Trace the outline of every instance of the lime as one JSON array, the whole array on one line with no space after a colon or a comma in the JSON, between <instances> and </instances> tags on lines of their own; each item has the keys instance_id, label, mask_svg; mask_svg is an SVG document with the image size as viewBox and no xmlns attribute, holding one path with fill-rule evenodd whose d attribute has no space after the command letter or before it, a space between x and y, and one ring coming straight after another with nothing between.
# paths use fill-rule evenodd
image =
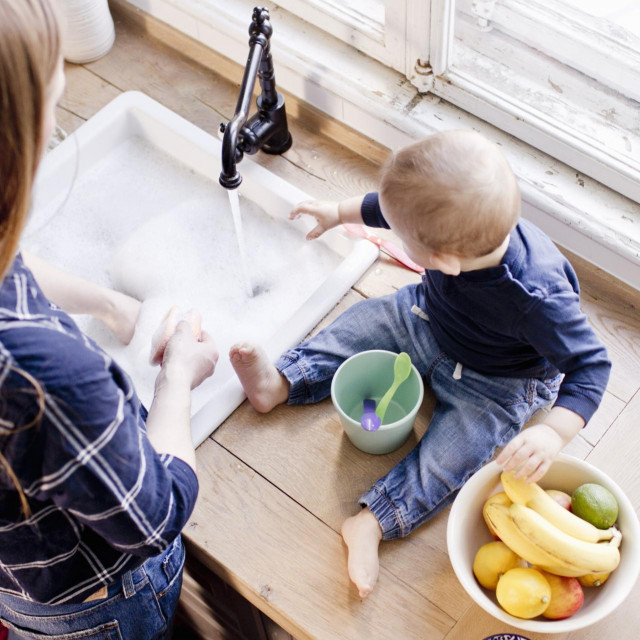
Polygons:
<instances>
[{"instance_id":1,"label":"lime","mask_svg":"<svg viewBox=\"0 0 640 640\"><path fill-rule=\"evenodd\" d=\"M616 521L618 514L618 504L611 492L601 485L594 483L586 483L577 488L572 495L571 508L574 514L583 519L589 522L599 529L606 529L612 526Z\"/></svg>"}]
</instances>

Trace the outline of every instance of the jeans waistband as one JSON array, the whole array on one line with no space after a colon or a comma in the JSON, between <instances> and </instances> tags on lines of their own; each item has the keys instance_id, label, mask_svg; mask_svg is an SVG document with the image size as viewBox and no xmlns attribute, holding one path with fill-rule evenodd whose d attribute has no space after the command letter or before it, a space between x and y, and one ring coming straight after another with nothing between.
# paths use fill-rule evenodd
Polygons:
<instances>
[{"instance_id":1,"label":"jeans waistband","mask_svg":"<svg viewBox=\"0 0 640 640\"><path fill-rule=\"evenodd\" d=\"M77 610L78 606L82 606L85 603L65 603L54 605L50 605L41 603L4 593L0 595L0 602L13 611L27 615L46 615L51 613L51 608L54 607L57 613L62 614ZM107 587L107 592L106 597L112 597L122 592L125 598L131 598L136 592L136 588L139 583L146 579L146 575L143 564L134 569L126 571ZM93 593L99 591L105 587L96 587ZM92 596L89 593L87 597Z\"/></svg>"}]
</instances>

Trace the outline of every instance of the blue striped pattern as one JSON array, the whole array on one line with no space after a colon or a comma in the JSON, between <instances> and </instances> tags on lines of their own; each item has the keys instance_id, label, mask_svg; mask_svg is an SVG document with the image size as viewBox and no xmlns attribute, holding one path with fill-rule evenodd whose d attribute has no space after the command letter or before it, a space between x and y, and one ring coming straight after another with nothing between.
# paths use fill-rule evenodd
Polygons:
<instances>
[{"instance_id":1,"label":"blue striped pattern","mask_svg":"<svg viewBox=\"0 0 640 640\"><path fill-rule=\"evenodd\" d=\"M127 374L99 347L79 330L71 318L47 300L19 255L0 286L0 449L18 478L32 511L28 520L22 512L18 492L5 471L0 468L0 592L47 604L79 602L98 589L167 547L184 527L193 509L198 491L197 477L185 462L168 455L157 455L146 436L145 414ZM34 388L21 372L26 372L36 379L44 392L45 406L41 419L33 426L25 428L36 416L38 408Z\"/></svg>"}]
</instances>

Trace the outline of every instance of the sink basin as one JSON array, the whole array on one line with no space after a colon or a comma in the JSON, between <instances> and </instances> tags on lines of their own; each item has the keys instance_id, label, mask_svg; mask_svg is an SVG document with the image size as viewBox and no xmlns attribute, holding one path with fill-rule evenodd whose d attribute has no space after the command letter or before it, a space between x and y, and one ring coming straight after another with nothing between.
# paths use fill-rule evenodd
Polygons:
<instances>
[{"instance_id":1,"label":"sink basin","mask_svg":"<svg viewBox=\"0 0 640 640\"><path fill-rule=\"evenodd\" d=\"M234 342L245 339L260 342L274 362L282 351L299 343L342 297L375 260L379 249L336 228L317 241L307 242L303 237L315 223L307 215L293 222L287 218L294 204L311 197L246 157L238 168L244 178L239 193L250 283L244 277L227 193L219 184L221 142L142 93L128 91L113 100L44 158L36 182L33 210L23 240L24 247L67 270L144 300L133 342L123 347L102 325L88 316L76 316L77 324L129 373L144 404L149 406L158 369L149 364L150 337L171 304L201 310L204 328L214 337L221 355L215 374L192 393L192 431L195 445L207 438L246 397L228 359L228 349ZM258 293L251 297L246 293L253 288Z\"/></svg>"}]
</instances>

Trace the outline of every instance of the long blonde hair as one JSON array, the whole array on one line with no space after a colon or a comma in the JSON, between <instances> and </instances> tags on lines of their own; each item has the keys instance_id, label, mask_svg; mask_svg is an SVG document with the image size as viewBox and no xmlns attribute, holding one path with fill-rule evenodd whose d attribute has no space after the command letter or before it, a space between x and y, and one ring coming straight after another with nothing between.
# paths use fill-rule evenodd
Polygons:
<instances>
[{"instance_id":1,"label":"long blonde hair","mask_svg":"<svg viewBox=\"0 0 640 640\"><path fill-rule=\"evenodd\" d=\"M5 276L14 259L28 212L32 185L43 147L42 132L47 93L61 55L60 31L55 11L50 0L1 0L0 8L0 280Z\"/></svg>"},{"instance_id":2,"label":"long blonde hair","mask_svg":"<svg viewBox=\"0 0 640 640\"><path fill-rule=\"evenodd\" d=\"M61 55L61 38L56 12L50 0L0 0L0 282L4 278L14 259L29 210L31 192L35 175L45 144L43 137L43 124L49 89ZM18 367L9 367L30 383L34 389L24 391L37 395L38 414L34 420L12 432L30 427L38 422L44 410L44 394L37 380ZM26 498L16 475L4 456L0 452L0 464L18 491L24 513L27 517L31 514ZM3 429L2 434L8 434L8 430Z\"/></svg>"}]
</instances>

